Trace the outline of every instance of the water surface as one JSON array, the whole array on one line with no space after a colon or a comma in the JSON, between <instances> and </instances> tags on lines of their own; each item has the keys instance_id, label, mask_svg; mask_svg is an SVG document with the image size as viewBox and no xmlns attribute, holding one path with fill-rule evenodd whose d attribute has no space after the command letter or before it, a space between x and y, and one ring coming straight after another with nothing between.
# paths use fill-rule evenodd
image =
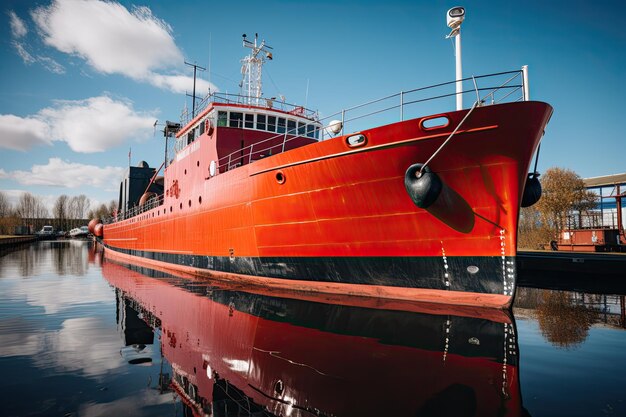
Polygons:
<instances>
[{"instance_id":1,"label":"water surface","mask_svg":"<svg viewBox=\"0 0 626 417\"><path fill-rule=\"evenodd\" d=\"M585 293L584 285L572 290L561 280L558 289L519 288L512 314L468 310L451 307L435 310L418 305L367 307L360 303L337 305L313 299L301 300L245 291L112 262L85 241L40 242L0 255L0 367L2 371L0 416L98 416L102 415L335 416L351 415L394 416L555 416L626 415L626 335L623 291L609 284ZM528 285L546 287L544 278Z\"/></svg>"}]
</instances>

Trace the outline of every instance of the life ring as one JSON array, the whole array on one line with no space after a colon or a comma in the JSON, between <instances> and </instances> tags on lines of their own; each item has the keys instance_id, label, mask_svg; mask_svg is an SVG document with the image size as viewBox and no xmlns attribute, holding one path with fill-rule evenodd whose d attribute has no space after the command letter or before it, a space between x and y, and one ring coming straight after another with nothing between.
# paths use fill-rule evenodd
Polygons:
<instances>
[{"instance_id":1,"label":"life ring","mask_svg":"<svg viewBox=\"0 0 626 417\"><path fill-rule=\"evenodd\" d=\"M214 129L214 127L212 121L209 119L208 118L205 122L205 130L209 136L213 135Z\"/></svg>"}]
</instances>

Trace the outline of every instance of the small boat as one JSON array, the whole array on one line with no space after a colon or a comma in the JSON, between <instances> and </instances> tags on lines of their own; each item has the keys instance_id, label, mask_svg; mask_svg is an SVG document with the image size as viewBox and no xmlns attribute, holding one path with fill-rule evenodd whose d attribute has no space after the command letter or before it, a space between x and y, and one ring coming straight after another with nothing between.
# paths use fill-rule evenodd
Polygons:
<instances>
[{"instance_id":1,"label":"small boat","mask_svg":"<svg viewBox=\"0 0 626 417\"><path fill-rule=\"evenodd\" d=\"M69 234L71 238L81 238L86 237L89 235L89 231L88 226L80 226L82 227L71 229L69 233Z\"/></svg>"},{"instance_id":2,"label":"small boat","mask_svg":"<svg viewBox=\"0 0 626 417\"><path fill-rule=\"evenodd\" d=\"M242 45L252 51L243 60L242 92L238 95L211 92L190 112L183 112L180 123L166 122L164 129L166 144L163 173L144 162L130 168L120 186L118 210L111 219L90 221L90 229L108 252L115 252L130 260L210 278L237 282L250 287L270 287L297 291L509 308L515 292L517 229L520 206L533 204L541 195L536 173L527 173L553 110L549 104L529 100L528 68L474 77L405 91L321 117L319 112L262 95L262 65L273 57L273 51L264 41L244 39ZM457 96L457 109L420 115L424 104L435 107L440 100L452 101ZM367 117L379 119L384 113L391 121L365 128ZM475 100L471 108L464 107L458 99L465 94Z\"/></svg>"},{"instance_id":3,"label":"small boat","mask_svg":"<svg viewBox=\"0 0 626 417\"><path fill-rule=\"evenodd\" d=\"M47 240L56 239L56 234L55 234L53 226L49 225L44 225L41 230L35 232L37 239L42 240Z\"/></svg>"}]
</instances>

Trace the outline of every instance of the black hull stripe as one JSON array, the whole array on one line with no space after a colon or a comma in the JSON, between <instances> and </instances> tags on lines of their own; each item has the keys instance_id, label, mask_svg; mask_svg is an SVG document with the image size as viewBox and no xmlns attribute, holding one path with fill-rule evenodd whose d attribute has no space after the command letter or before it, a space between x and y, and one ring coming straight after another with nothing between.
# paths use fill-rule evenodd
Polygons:
<instances>
[{"instance_id":1,"label":"black hull stripe","mask_svg":"<svg viewBox=\"0 0 626 417\"><path fill-rule=\"evenodd\" d=\"M286 257L282 258L266 257L230 257L177 254L126 249L105 245L109 249L129 255L172 264L227 273L296 280L414 288L434 289L489 294L505 294L512 295L515 282L515 257L488 256L446 257L398 257ZM507 284L506 292L504 286L504 279L505 273Z\"/></svg>"}]
</instances>

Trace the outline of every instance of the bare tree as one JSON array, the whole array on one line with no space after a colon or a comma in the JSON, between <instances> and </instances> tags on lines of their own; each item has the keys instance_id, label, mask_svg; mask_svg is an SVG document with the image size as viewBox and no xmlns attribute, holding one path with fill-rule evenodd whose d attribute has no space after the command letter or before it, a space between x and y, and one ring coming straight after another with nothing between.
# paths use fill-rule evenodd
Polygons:
<instances>
[{"instance_id":1,"label":"bare tree","mask_svg":"<svg viewBox=\"0 0 626 417\"><path fill-rule=\"evenodd\" d=\"M60 228L66 230L67 228L67 220L69 217L69 197L64 194L58 197L54 204L53 209L53 214L57 221Z\"/></svg>"},{"instance_id":2,"label":"bare tree","mask_svg":"<svg viewBox=\"0 0 626 417\"><path fill-rule=\"evenodd\" d=\"M4 192L0 191L0 218L8 217L11 213L12 210L11 205L8 199L8 198Z\"/></svg>"},{"instance_id":3,"label":"bare tree","mask_svg":"<svg viewBox=\"0 0 626 417\"><path fill-rule=\"evenodd\" d=\"M18 222L14 215L12 206L4 192L0 191L0 234L13 234L14 228L18 223Z\"/></svg>"},{"instance_id":4,"label":"bare tree","mask_svg":"<svg viewBox=\"0 0 626 417\"><path fill-rule=\"evenodd\" d=\"M96 208L88 212L88 218L92 219L93 218L98 218L103 219L112 216L113 212L117 209L117 200L111 200L108 205L103 203Z\"/></svg>"},{"instance_id":5,"label":"bare tree","mask_svg":"<svg viewBox=\"0 0 626 417\"><path fill-rule=\"evenodd\" d=\"M16 214L22 219L33 219L35 214L36 198L30 193L26 192L21 195L19 200L16 206Z\"/></svg>"},{"instance_id":6,"label":"bare tree","mask_svg":"<svg viewBox=\"0 0 626 417\"><path fill-rule=\"evenodd\" d=\"M83 194L73 197L75 208L75 218L80 219L84 219L88 208L90 205L90 201L88 197Z\"/></svg>"},{"instance_id":7,"label":"bare tree","mask_svg":"<svg viewBox=\"0 0 626 417\"><path fill-rule=\"evenodd\" d=\"M110 216L115 212L116 212L118 207L118 203L116 200L112 200L109 202L108 209L108 215Z\"/></svg>"},{"instance_id":8,"label":"bare tree","mask_svg":"<svg viewBox=\"0 0 626 417\"><path fill-rule=\"evenodd\" d=\"M76 219L77 217L77 203L76 196L73 196L68 198L67 205L67 217L70 219Z\"/></svg>"},{"instance_id":9,"label":"bare tree","mask_svg":"<svg viewBox=\"0 0 626 417\"><path fill-rule=\"evenodd\" d=\"M41 222L40 219L48 218L48 211L42 201L41 197L32 195L31 193L25 192L20 197L15 209L16 216L22 220L22 224L31 226L35 228L39 227Z\"/></svg>"}]
</instances>

